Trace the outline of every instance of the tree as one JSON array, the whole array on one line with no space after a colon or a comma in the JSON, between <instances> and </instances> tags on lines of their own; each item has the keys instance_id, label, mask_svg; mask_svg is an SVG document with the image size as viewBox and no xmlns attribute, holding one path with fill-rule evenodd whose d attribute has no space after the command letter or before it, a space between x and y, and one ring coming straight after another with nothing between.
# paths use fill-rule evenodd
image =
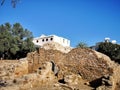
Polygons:
<instances>
[{"instance_id":1,"label":"tree","mask_svg":"<svg viewBox=\"0 0 120 90\"><path fill-rule=\"evenodd\" d=\"M98 45L98 50L96 50L107 55L113 60L116 62L120 63L120 45L111 43L112 42L103 42Z\"/></svg>"},{"instance_id":2,"label":"tree","mask_svg":"<svg viewBox=\"0 0 120 90\"><path fill-rule=\"evenodd\" d=\"M0 25L0 57L4 59L14 59L18 58L18 59L26 56L28 52L34 51L35 50L34 45L32 42L32 38L33 38L32 34L29 30L25 29L23 29L23 28L19 23L15 23L13 26L8 23L6 23L3 25L4 24Z\"/></svg>"},{"instance_id":3,"label":"tree","mask_svg":"<svg viewBox=\"0 0 120 90\"><path fill-rule=\"evenodd\" d=\"M16 4L21 0L11 0L12 7L15 8L16 6ZM1 7L3 5L6 0L1 0Z\"/></svg>"},{"instance_id":4,"label":"tree","mask_svg":"<svg viewBox=\"0 0 120 90\"><path fill-rule=\"evenodd\" d=\"M79 42L81 43L77 43L79 44L75 47L80 48L87 48L89 46L85 43L83 42Z\"/></svg>"}]
</instances>

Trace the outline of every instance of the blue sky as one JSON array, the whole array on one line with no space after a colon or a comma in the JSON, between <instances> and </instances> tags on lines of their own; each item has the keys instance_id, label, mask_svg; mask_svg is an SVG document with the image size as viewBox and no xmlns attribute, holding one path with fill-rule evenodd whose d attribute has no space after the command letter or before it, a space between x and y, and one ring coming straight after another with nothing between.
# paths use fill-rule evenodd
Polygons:
<instances>
[{"instance_id":1,"label":"blue sky","mask_svg":"<svg viewBox=\"0 0 120 90\"><path fill-rule=\"evenodd\" d=\"M79 42L85 42L90 46L95 44L96 42L103 41L105 37L110 37L112 41L113 40L117 40L117 43L120 43L120 0L22 0L18 3L16 8L12 8L11 3L10 5L10 0L6 0L6 1L3 6L0 6L0 24L5 24L3 23L9 22L13 24L17 22L21 23L23 27L28 29L32 32L34 37L38 37L42 34L48 35L53 34L67 38L72 41L71 42L71 46L75 47Z\"/></svg>"}]
</instances>

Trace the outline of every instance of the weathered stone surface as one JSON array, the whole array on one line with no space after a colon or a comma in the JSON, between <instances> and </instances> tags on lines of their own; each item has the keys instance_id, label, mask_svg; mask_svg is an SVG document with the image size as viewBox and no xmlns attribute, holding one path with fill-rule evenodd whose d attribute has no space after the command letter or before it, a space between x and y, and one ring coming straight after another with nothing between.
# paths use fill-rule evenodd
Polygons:
<instances>
[{"instance_id":1,"label":"weathered stone surface","mask_svg":"<svg viewBox=\"0 0 120 90\"><path fill-rule=\"evenodd\" d=\"M92 81L95 85L95 81L100 82L97 86L93 87L99 90L119 90L120 88L120 75L119 77L120 71L120 65L116 64L112 61L107 56L97 52L90 49L86 49L76 48L67 53L64 53L60 51L51 49L45 50L44 48L40 48L38 52L33 52L28 54L27 58L22 60L17 61L19 60L12 61L14 60L9 61L5 60L0 61L0 85L0 90L49 90L89 90L93 89L90 86Z\"/></svg>"},{"instance_id":2,"label":"weathered stone surface","mask_svg":"<svg viewBox=\"0 0 120 90\"><path fill-rule=\"evenodd\" d=\"M50 42L52 43L47 43L42 46L41 48L44 48L46 50L50 50L50 49L55 50L62 51L60 52L67 53L72 50L72 47L68 47L68 46L65 47L61 45L60 44L55 42Z\"/></svg>"},{"instance_id":3,"label":"weathered stone surface","mask_svg":"<svg viewBox=\"0 0 120 90\"><path fill-rule=\"evenodd\" d=\"M15 78L12 80L6 80L6 84L4 81L0 83L0 85L2 84L4 84L4 86L2 85L2 87L0 87L0 90L30 90L30 89L32 90L32 88L37 87L43 87L48 86L49 88L49 85L54 85L51 83L55 83L55 80L57 83L57 79L56 81L53 71L52 73L52 63L50 62L45 62L40 70L38 70L38 72L30 74L27 74L17 78Z\"/></svg>"},{"instance_id":4,"label":"weathered stone surface","mask_svg":"<svg viewBox=\"0 0 120 90\"><path fill-rule=\"evenodd\" d=\"M28 61L24 59L25 60L20 59L22 60L1 60L0 63L0 79L4 80L13 79L16 77L19 77L25 74L28 74Z\"/></svg>"},{"instance_id":5,"label":"weathered stone surface","mask_svg":"<svg viewBox=\"0 0 120 90\"><path fill-rule=\"evenodd\" d=\"M82 79L80 75L72 74L68 75L65 75L64 77L64 81L65 83L70 85L74 84L78 84L81 79Z\"/></svg>"},{"instance_id":6,"label":"weathered stone surface","mask_svg":"<svg viewBox=\"0 0 120 90\"><path fill-rule=\"evenodd\" d=\"M46 61L50 61L53 60L58 67L59 69L58 77L61 78L63 78L64 75L72 73L76 74L80 74L82 77L83 78L88 80L91 81L101 77L104 75L113 73L112 62L109 57L108 57L97 52L97 53L94 51L90 49L83 49L79 48L73 49L68 53L66 53L66 54L56 50L46 50L42 48L41 48L37 54L37 52L33 54L28 54L29 59L28 60L29 64L30 65L28 66L33 68L29 69L29 72L35 71L37 69ZM101 58L100 56L101 54Z\"/></svg>"}]
</instances>

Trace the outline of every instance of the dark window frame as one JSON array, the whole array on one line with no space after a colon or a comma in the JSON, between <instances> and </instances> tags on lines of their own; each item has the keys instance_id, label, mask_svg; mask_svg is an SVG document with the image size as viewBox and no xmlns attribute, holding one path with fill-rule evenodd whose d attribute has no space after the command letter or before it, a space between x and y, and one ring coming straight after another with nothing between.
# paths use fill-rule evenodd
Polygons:
<instances>
[{"instance_id":1,"label":"dark window frame","mask_svg":"<svg viewBox=\"0 0 120 90\"><path fill-rule=\"evenodd\" d=\"M46 41L48 41L48 38L46 38Z\"/></svg>"},{"instance_id":2,"label":"dark window frame","mask_svg":"<svg viewBox=\"0 0 120 90\"><path fill-rule=\"evenodd\" d=\"M40 40L36 40L37 44L39 41Z\"/></svg>"},{"instance_id":3,"label":"dark window frame","mask_svg":"<svg viewBox=\"0 0 120 90\"><path fill-rule=\"evenodd\" d=\"M51 42L53 39L54 38L50 38Z\"/></svg>"},{"instance_id":4,"label":"dark window frame","mask_svg":"<svg viewBox=\"0 0 120 90\"><path fill-rule=\"evenodd\" d=\"M42 39L42 42L44 42L44 39Z\"/></svg>"}]
</instances>

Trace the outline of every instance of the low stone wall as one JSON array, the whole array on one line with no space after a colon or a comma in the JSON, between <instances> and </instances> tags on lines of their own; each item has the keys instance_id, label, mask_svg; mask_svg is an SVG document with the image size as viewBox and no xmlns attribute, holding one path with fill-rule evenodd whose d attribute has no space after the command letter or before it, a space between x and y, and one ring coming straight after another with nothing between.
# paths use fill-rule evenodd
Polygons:
<instances>
[{"instance_id":1,"label":"low stone wall","mask_svg":"<svg viewBox=\"0 0 120 90\"><path fill-rule=\"evenodd\" d=\"M19 77L25 74L28 74L28 61L25 59L21 60L0 60L0 79L4 80L11 79L15 79L13 78Z\"/></svg>"}]
</instances>

